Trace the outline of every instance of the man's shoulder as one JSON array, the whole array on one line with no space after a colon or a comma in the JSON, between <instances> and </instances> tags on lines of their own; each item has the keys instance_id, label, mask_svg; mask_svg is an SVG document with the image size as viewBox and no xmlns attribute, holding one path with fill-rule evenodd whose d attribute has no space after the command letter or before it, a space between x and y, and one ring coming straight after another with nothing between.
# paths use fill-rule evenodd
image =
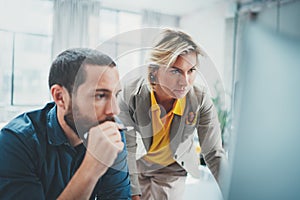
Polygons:
<instances>
[{"instance_id":1,"label":"man's shoulder","mask_svg":"<svg viewBox=\"0 0 300 200\"><path fill-rule=\"evenodd\" d=\"M0 175L1 177L5 176L10 177L21 176L26 173L39 173L43 162L45 158L47 145L47 138L46 129L41 127L46 127L47 121L47 116L53 105L49 104L42 109L41 109L23 113L12 120L5 126L1 129L0 134L0 160L2 164L0 166Z\"/></svg>"},{"instance_id":2,"label":"man's shoulder","mask_svg":"<svg viewBox=\"0 0 300 200\"><path fill-rule=\"evenodd\" d=\"M37 133L46 128L48 112L54 107L54 103L48 103L44 108L27 112L21 114L15 118L13 119L6 125L1 129L1 135L6 134L12 134L18 138L18 139L23 141L26 142L34 141L38 139L36 135Z\"/></svg>"}]
</instances>

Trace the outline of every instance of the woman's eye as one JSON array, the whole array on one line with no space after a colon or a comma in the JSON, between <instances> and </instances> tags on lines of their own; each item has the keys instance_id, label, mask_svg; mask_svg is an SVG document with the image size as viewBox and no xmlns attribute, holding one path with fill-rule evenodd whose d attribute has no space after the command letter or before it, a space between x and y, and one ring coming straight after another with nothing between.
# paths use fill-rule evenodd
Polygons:
<instances>
[{"instance_id":1,"label":"woman's eye","mask_svg":"<svg viewBox=\"0 0 300 200\"><path fill-rule=\"evenodd\" d=\"M181 72L178 70L172 70L171 73L174 74L179 74Z\"/></svg>"},{"instance_id":2,"label":"woman's eye","mask_svg":"<svg viewBox=\"0 0 300 200\"><path fill-rule=\"evenodd\" d=\"M115 95L116 98L118 98L121 92L121 91L122 90L118 91Z\"/></svg>"},{"instance_id":3,"label":"woman's eye","mask_svg":"<svg viewBox=\"0 0 300 200\"><path fill-rule=\"evenodd\" d=\"M193 68L188 71L191 73L193 72L196 71L196 68Z\"/></svg>"}]
</instances>

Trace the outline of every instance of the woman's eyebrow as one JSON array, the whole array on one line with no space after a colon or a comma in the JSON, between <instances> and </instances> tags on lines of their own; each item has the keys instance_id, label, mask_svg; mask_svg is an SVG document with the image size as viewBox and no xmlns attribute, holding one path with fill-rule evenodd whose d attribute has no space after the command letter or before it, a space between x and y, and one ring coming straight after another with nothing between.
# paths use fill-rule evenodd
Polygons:
<instances>
[{"instance_id":1,"label":"woman's eyebrow","mask_svg":"<svg viewBox=\"0 0 300 200\"><path fill-rule=\"evenodd\" d=\"M169 68L175 69L181 71L183 71L181 69L175 66L170 66ZM198 64L195 64L195 65L189 68L189 70L197 67Z\"/></svg>"},{"instance_id":2,"label":"woman's eyebrow","mask_svg":"<svg viewBox=\"0 0 300 200\"><path fill-rule=\"evenodd\" d=\"M182 71L181 69L175 66L171 66L168 68L172 68L177 70Z\"/></svg>"}]
</instances>

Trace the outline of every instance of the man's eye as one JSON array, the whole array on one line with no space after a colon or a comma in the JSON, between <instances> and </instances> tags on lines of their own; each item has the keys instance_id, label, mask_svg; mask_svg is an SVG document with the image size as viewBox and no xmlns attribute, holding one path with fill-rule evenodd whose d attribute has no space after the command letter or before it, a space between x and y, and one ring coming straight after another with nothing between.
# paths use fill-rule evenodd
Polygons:
<instances>
[{"instance_id":1,"label":"man's eye","mask_svg":"<svg viewBox=\"0 0 300 200\"><path fill-rule=\"evenodd\" d=\"M106 94L104 93L100 93L102 94L97 94L94 96L98 99L101 99L106 97Z\"/></svg>"}]
</instances>

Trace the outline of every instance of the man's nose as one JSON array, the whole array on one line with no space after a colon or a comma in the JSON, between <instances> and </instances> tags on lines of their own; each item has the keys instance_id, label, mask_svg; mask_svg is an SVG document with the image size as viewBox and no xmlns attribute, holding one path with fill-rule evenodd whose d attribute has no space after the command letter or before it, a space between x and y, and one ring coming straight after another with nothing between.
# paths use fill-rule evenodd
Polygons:
<instances>
[{"instance_id":1,"label":"man's nose","mask_svg":"<svg viewBox=\"0 0 300 200\"><path fill-rule=\"evenodd\" d=\"M109 115L118 115L120 113L120 109L118 104L117 99L116 97L112 97L111 101L107 103L109 104L106 105L106 114Z\"/></svg>"}]
</instances>

